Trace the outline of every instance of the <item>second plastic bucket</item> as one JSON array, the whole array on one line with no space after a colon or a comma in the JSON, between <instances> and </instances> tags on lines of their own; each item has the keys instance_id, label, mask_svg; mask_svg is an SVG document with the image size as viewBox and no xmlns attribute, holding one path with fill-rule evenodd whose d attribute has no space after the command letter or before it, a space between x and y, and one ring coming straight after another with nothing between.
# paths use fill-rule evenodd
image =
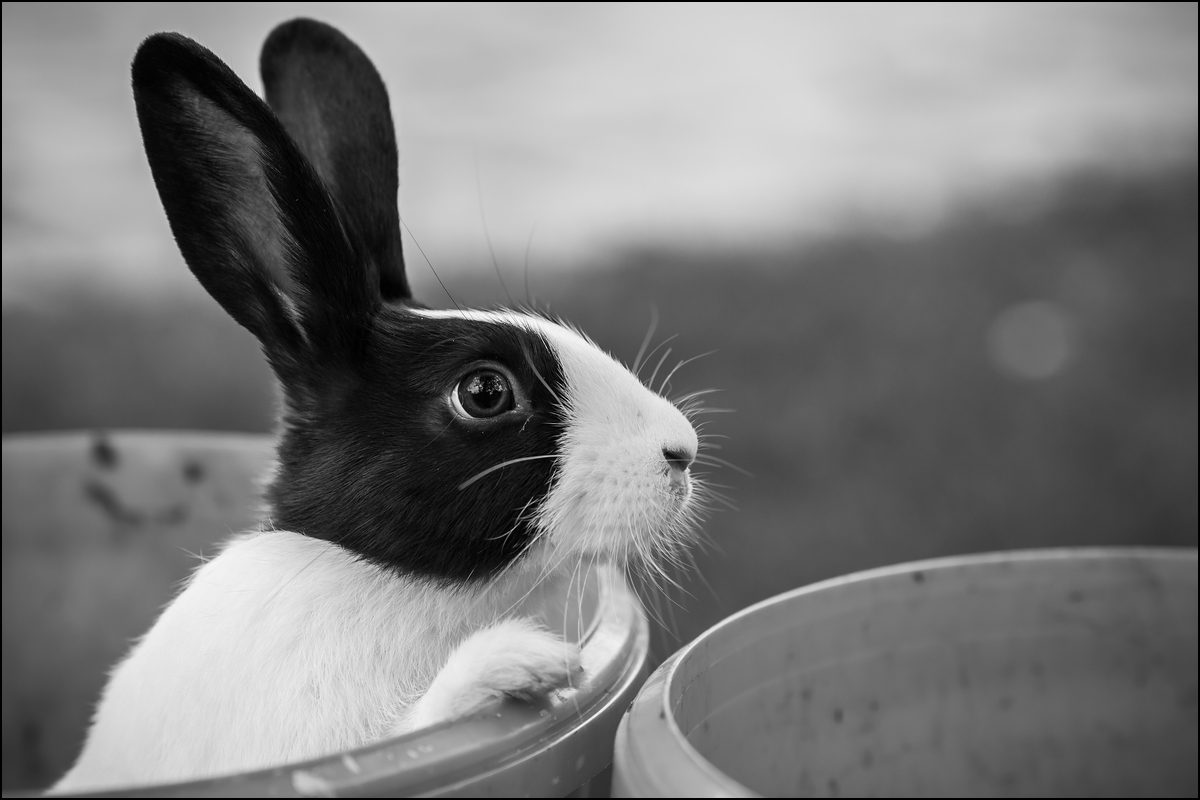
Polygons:
<instances>
[{"instance_id":1,"label":"second plastic bucket","mask_svg":"<svg viewBox=\"0 0 1200 800\"><path fill-rule=\"evenodd\" d=\"M847 576L782 594L726 619L672 657L650 678L621 724L614 753L613 796L637 796L1195 796L1197 791L1197 555L1195 550L1110 549L1013 552L921 562Z\"/></svg>"}]
</instances>

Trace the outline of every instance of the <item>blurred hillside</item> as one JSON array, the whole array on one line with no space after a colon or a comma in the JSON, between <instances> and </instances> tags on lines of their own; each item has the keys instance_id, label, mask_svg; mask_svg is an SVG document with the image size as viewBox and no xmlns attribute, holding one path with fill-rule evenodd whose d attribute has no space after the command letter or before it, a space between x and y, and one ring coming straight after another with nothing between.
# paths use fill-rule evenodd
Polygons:
<instances>
[{"instance_id":1,"label":"blurred hillside","mask_svg":"<svg viewBox=\"0 0 1200 800\"><path fill-rule=\"evenodd\" d=\"M917 558L1004 548L1118 544L1197 545L1197 171L1191 165L1150 177L1075 176L1049 196L1012 198L962 211L938 231L918 239L846 238L784 252L633 252L616 271L530 276L535 295L619 357L632 362L656 306L661 318L653 344L675 335L660 377L681 358L717 351L682 368L672 380L671 393L718 387L709 405L736 410L704 418L722 457L753 473L753 479L726 468L711 476L741 510L715 512L705 527L710 546L696 555L704 581L692 577L659 608L684 642L732 610L797 585L848 571ZM78 287L40 305L5 304L3 320L3 431L117 426L265 431L270 427L275 393L254 341L210 301L121 299ZM1057 340L1013 327L1011 310L1031 301L1053 310ZM1033 353L1058 348L1047 369L1015 373L1003 360L1005 335ZM485 285L457 283L449 288L462 303L503 301L495 279ZM510 289L524 286L519 268L507 276ZM434 305L450 305L445 297L425 296Z\"/></svg>"}]
</instances>

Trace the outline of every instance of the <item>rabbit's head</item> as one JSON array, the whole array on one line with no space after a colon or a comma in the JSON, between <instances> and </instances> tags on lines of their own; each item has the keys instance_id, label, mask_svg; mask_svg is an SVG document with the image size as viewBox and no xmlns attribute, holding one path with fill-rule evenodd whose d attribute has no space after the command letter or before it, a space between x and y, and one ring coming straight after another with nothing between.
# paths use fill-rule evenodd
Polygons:
<instances>
[{"instance_id":1,"label":"rabbit's head","mask_svg":"<svg viewBox=\"0 0 1200 800\"><path fill-rule=\"evenodd\" d=\"M539 561L546 568L571 556L649 554L680 545L698 505L689 468L697 454L698 436L686 417L577 331L539 314L513 311L430 310L413 301L403 263L397 204L397 152L387 92L371 62L351 41L328 25L301 19L279 26L264 45L261 64L267 103L256 96L211 52L179 34L152 35L140 48L132 68L136 103L148 159L172 230L189 268L225 310L259 339L284 392L277 469L268 491L272 525L333 542L400 573L445 582L485 581L518 561Z\"/></svg>"}]
</instances>

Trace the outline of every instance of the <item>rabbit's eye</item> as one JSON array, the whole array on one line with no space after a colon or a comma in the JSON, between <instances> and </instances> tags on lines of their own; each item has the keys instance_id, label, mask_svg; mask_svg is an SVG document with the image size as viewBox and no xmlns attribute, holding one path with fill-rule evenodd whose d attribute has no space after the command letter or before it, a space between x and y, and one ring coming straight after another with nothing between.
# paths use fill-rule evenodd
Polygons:
<instances>
[{"instance_id":1,"label":"rabbit's eye","mask_svg":"<svg viewBox=\"0 0 1200 800\"><path fill-rule=\"evenodd\" d=\"M513 389L508 376L498 370L490 368L481 368L470 373L461 380L452 396L455 409L465 416L476 419L486 419L498 416L516 407Z\"/></svg>"}]
</instances>

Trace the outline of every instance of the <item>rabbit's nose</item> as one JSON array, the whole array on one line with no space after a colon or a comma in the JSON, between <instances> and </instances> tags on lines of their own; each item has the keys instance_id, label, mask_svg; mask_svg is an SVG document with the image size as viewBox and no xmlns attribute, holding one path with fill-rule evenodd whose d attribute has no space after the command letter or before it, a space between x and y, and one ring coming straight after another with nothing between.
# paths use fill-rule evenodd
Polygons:
<instances>
[{"instance_id":1,"label":"rabbit's nose","mask_svg":"<svg viewBox=\"0 0 1200 800\"><path fill-rule=\"evenodd\" d=\"M663 456L672 470L679 472L683 472L687 470L693 462L695 458L695 452L685 447L663 447L662 452Z\"/></svg>"}]
</instances>

